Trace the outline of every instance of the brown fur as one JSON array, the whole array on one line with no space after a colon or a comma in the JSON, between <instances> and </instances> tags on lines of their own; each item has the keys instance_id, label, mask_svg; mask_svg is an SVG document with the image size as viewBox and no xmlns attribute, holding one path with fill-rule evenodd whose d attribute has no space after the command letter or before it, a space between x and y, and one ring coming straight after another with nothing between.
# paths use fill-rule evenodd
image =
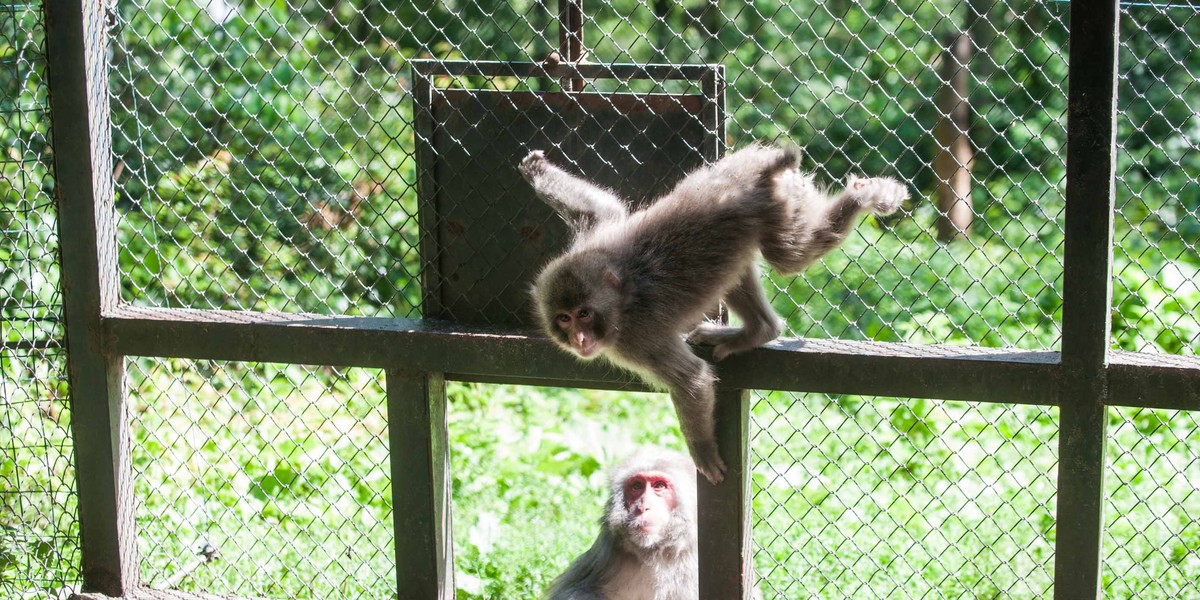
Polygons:
<instances>
[{"instance_id":1,"label":"brown fur","mask_svg":"<svg viewBox=\"0 0 1200 600\"><path fill-rule=\"evenodd\" d=\"M776 269L789 274L803 269L843 241L861 212L892 213L908 195L905 187L891 179L849 179L846 189L831 198L796 168L797 158L792 150L754 144L688 175L667 195L632 215L616 194L569 174L549 162L539 150L529 154L519 168L539 196L566 220L577 233L571 248L545 266L533 289L539 319L550 336L568 351L575 351L560 320L583 307L593 318L585 324L570 320L570 332L582 331L598 340L601 355L670 391L689 450L699 470L714 484L723 480L725 468L715 443L713 414L715 376L711 366L693 354L684 340L713 345L716 360L766 343L779 335L783 325L763 293L756 258L759 253ZM701 323L706 310L722 298L743 323L741 328Z\"/></svg>"}]
</instances>

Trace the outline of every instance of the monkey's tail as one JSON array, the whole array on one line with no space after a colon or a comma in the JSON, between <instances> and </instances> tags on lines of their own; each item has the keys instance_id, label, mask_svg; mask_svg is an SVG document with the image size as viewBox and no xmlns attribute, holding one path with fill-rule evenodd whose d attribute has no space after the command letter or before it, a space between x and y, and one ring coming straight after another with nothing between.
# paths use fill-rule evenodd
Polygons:
<instances>
[{"instance_id":1,"label":"monkey's tail","mask_svg":"<svg viewBox=\"0 0 1200 600\"><path fill-rule=\"evenodd\" d=\"M795 170L798 168L801 155L800 148L789 141L785 141L766 147L775 154L774 162L767 168L767 173L774 175L786 170Z\"/></svg>"},{"instance_id":2,"label":"monkey's tail","mask_svg":"<svg viewBox=\"0 0 1200 600\"><path fill-rule=\"evenodd\" d=\"M796 170L799 163L799 149L792 145L771 145L756 143L730 155L718 163L737 173L755 173L759 179L758 183L762 188L774 188L774 178L782 172Z\"/></svg>"},{"instance_id":3,"label":"monkey's tail","mask_svg":"<svg viewBox=\"0 0 1200 600\"><path fill-rule=\"evenodd\" d=\"M704 170L696 172L704 183L726 181L728 186L737 186L743 189L748 185L770 182L771 178L782 171L796 168L800 159L797 148L754 143L727 155Z\"/></svg>"}]
</instances>

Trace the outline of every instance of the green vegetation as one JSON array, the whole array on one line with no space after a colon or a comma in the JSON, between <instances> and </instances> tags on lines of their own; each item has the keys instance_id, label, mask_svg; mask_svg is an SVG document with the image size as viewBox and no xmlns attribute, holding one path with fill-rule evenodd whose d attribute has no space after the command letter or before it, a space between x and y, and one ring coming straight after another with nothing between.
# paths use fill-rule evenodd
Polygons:
<instances>
[{"instance_id":1,"label":"green vegetation","mask_svg":"<svg viewBox=\"0 0 1200 600\"><path fill-rule=\"evenodd\" d=\"M757 565L767 597L927 595L1049 597L1053 574L1057 411L1041 407L771 393L752 398L754 539ZM163 360L138 362L135 463L143 576L158 585L170 581L185 589L299 598L387 597L393 581L390 487L381 373L363 369L344 370ZM603 469L637 443L683 448L670 402L658 395L457 384L449 386L449 420L458 598L533 598L594 536L605 486ZM1195 584L1190 574L1199 565L1200 532L1187 510L1189 445L1200 442L1195 416L1144 411L1114 411L1111 417L1111 490L1105 585L1117 597L1167 597ZM203 541L219 546L219 560L174 579Z\"/></svg>"},{"instance_id":2,"label":"green vegetation","mask_svg":"<svg viewBox=\"0 0 1200 600\"><path fill-rule=\"evenodd\" d=\"M906 215L865 224L844 248L801 278L772 277L773 302L797 336L1057 349L1061 316L1067 3L877 0L717 2L721 15L699 0L589 3L585 36L597 61L721 62L726 67L732 145L784 136L803 147L806 164L829 182L854 172L901 174L915 194ZM417 56L503 60L541 59L553 47L552 15L538 2L265 2L138 0L118 3L110 76L123 295L149 305L418 317L419 297L413 118L406 61ZM753 401L755 557L767 598L921 595L1047 597L1052 583L1057 435L1056 411L1033 407L768 393ZM283 598L388 597L392 592L392 514L381 373L363 369L137 360L129 368L143 578L152 585ZM682 447L673 412L662 396L459 384L449 386L459 598L530 598L591 540L607 465L635 442ZM1200 22L1190 10L1130 7L1123 16L1113 329L1117 349L1195 355L1200 344L1199 96ZM46 597L79 579L63 356L50 351L6 350L0 358L0 597ZM0 340L10 344L61 339L48 107L39 6L0 9ZM1112 411L1104 585L1114 597L1195 596L1200 560L1194 469L1200 430L1193 414ZM971 65L974 228L969 238L945 245L935 240L933 155L940 36L967 29L979 48ZM217 546L219 560L193 568L197 546Z\"/></svg>"}]
</instances>

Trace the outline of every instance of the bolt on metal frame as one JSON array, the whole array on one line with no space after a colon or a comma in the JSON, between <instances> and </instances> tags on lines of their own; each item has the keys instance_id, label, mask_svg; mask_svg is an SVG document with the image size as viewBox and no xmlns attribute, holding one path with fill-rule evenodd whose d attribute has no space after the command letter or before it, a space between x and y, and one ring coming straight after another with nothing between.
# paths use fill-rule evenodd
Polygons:
<instances>
[{"instance_id":1,"label":"bolt on metal frame","mask_svg":"<svg viewBox=\"0 0 1200 600\"><path fill-rule=\"evenodd\" d=\"M594 365L581 365L544 339L497 327L465 327L438 321L135 307L119 301L107 83L105 13L99 1L47 0L45 8L67 322L85 592L150 597L138 581L123 363L128 356L174 357L386 368L391 450L407 459L392 466L394 504L408 509L395 515L398 587L407 599L454 597L444 385L448 380L511 381L515 375L541 385L607 388L639 387L628 377ZM1107 407L1111 398L1126 406L1200 411L1200 360L1186 357L1147 358L1109 351L1115 163L1117 0L1071 2L1071 57L1085 57L1070 61L1063 338L1061 352L786 339L721 363L717 435L731 472L723 486L701 485L700 516L702 597L746 598L748 553L747 389L882 395L1059 406L1061 418L1054 588L1056 598L1094 598L1099 596Z\"/></svg>"}]
</instances>

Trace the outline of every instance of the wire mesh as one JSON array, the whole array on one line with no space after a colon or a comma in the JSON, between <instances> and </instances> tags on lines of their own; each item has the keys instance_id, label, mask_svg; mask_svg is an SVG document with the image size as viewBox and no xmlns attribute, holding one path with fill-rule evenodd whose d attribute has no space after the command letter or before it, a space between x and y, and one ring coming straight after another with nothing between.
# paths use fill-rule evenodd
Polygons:
<instances>
[{"instance_id":1,"label":"wire mesh","mask_svg":"<svg viewBox=\"0 0 1200 600\"><path fill-rule=\"evenodd\" d=\"M48 93L45 76L45 42L41 3L0 3L0 596L7 598L62 598L77 586L80 578L78 529L70 437L71 414L67 400L66 361L59 276L53 169L49 136Z\"/></svg>"},{"instance_id":2,"label":"wire mesh","mask_svg":"<svg viewBox=\"0 0 1200 600\"><path fill-rule=\"evenodd\" d=\"M755 563L766 598L927 597L1044 597L1051 591L1057 456L1057 412L1053 408L862 397L757 393L752 400L753 535Z\"/></svg>"},{"instance_id":3,"label":"wire mesh","mask_svg":"<svg viewBox=\"0 0 1200 600\"><path fill-rule=\"evenodd\" d=\"M125 297L156 305L411 316L419 293L416 279L414 174L410 106L404 100L396 65L401 59L361 12L351 12L355 28L316 4L149 1L120 3L113 16L114 49L111 73L116 183L119 196ZM359 48L355 35L375 33L376 43Z\"/></svg>"},{"instance_id":4,"label":"wire mesh","mask_svg":"<svg viewBox=\"0 0 1200 600\"><path fill-rule=\"evenodd\" d=\"M1105 596L1117 598L1188 598L1200 596L1200 582L1195 575L1200 569L1200 524L1195 517L1200 507L1200 418L1193 412L1121 408L1112 410L1110 417L1106 487L1110 490L1105 508L1106 524L1102 580Z\"/></svg>"},{"instance_id":5,"label":"wire mesh","mask_svg":"<svg viewBox=\"0 0 1200 600\"><path fill-rule=\"evenodd\" d=\"M140 360L129 364L134 437L133 457L142 582L149 587L266 598L387 598L395 594L395 564L386 415L381 373L372 370L169 360Z\"/></svg>"},{"instance_id":6,"label":"wire mesh","mask_svg":"<svg viewBox=\"0 0 1200 600\"><path fill-rule=\"evenodd\" d=\"M726 67L729 147L784 137L802 147L805 166L829 184L856 173L898 176L915 198L898 217L865 222L842 248L801 277L769 276L768 289L791 335L1054 350L1060 338L1067 2L931 0L736 3L619 0L588 5L583 31L589 61L711 63ZM197 0L120 0L112 7L111 104L123 298L141 305L421 317L425 257L419 258L418 172L411 58L540 61L556 47L553 7L539 2L414 3ZM1047 595L1051 586L1056 412L1046 408L772 394L758 397L754 410L756 561L766 597L938 595ZM139 359L129 364L136 412L134 452L142 578L151 586L270 597L389 596L395 591L381 393L375 371ZM54 248L38 4L0 6L0 82L16 92L0 100L3 141L3 389L10 443L3 443L4 546L0 546L0 591L29 594L66 588L78 579ZM1121 163L1114 326L1119 348L1193 354L1200 339L1195 205L1197 20L1186 7L1137 6L1123 12ZM1112 528L1149 526L1108 546L1107 588L1116 594L1195 590L1174 574L1194 571L1196 531L1178 516L1194 513L1195 484L1182 476L1196 462L1187 445L1140 442L1121 426L1115 436L1117 476L1154 480L1153 492L1122 483ZM440 84L462 90L555 91L559 81L502 77ZM654 80L586 83L588 92L682 93L687 89ZM953 241L937 239L951 217L937 203L956 194L970 231ZM454 173L475 187L515 165L496 161L487 173ZM970 72L965 92L942 80L954 61ZM965 105L969 119L948 145L943 129ZM485 213L461 224L465 232L505 225ZM1175 414L1170 429L1194 438L1196 419ZM499 266L520 258L499 252L480 257ZM968 57L953 54L959 34L967 35ZM548 140L570 162L571 146ZM461 140L457 152L486 149Z\"/></svg>"},{"instance_id":7,"label":"wire mesh","mask_svg":"<svg viewBox=\"0 0 1200 600\"><path fill-rule=\"evenodd\" d=\"M1195 6L1150 3L1125 6L1122 12L1122 36L1120 57L1117 202L1119 230L1116 237L1113 324L1116 347L1127 350L1195 355L1200 353L1200 183L1200 83L1200 17Z\"/></svg>"},{"instance_id":8,"label":"wire mesh","mask_svg":"<svg viewBox=\"0 0 1200 600\"><path fill-rule=\"evenodd\" d=\"M1059 331L1055 319L1061 300L1061 223L1065 105L1066 26L1064 12L1052 5L1021 2L845 2L804 4L786 3L772 11L750 6L733 21L740 36L720 43L741 71L731 84L736 143L783 134L798 142L809 157L807 164L826 180L839 180L849 173L892 174L909 183L916 199L904 217L886 223L884 228L861 227L844 248L802 277L775 280L775 301L795 335L928 342L960 342L1039 349L1056 347ZM962 107L938 105L940 63L950 59L943 36L961 30L971 36L970 91L954 100L966 103L971 114L966 134L976 151L972 160L957 154L951 162L968 170L971 236L948 245L935 243L939 218L932 198L943 185L933 167L942 151L936 141L939 110ZM780 42L764 46L759 36L777 32Z\"/></svg>"},{"instance_id":9,"label":"wire mesh","mask_svg":"<svg viewBox=\"0 0 1200 600\"><path fill-rule=\"evenodd\" d=\"M773 300L795 335L1053 349L1058 337L1066 25L1063 6L1033 2L867 2L685 5L627 0L595 5L586 11L583 32L588 60L601 63L632 62L720 63L727 67L730 146L784 137L803 148L805 165L829 184L856 173L897 176L909 184L916 199L902 217L861 227L847 246L803 277L773 277ZM153 305L417 316L420 293L415 245L417 176L414 153L414 118L406 60L413 57L540 61L555 47L554 7L535 2L398 7L368 2L274 4L145 0L117 3L111 76L126 299ZM939 97L947 34L968 30L974 51L966 64L972 83L963 100L973 117L966 132L974 158L955 157L969 181L963 189L974 233L950 245L937 242L938 145ZM487 229L486 214L463 230ZM461 178L483 181L490 173L463 173ZM513 164L492 164L490 171L512 171ZM501 253L488 261L517 260ZM603 82L584 89L608 91ZM526 84L500 80L502 88Z\"/></svg>"},{"instance_id":10,"label":"wire mesh","mask_svg":"<svg viewBox=\"0 0 1200 600\"><path fill-rule=\"evenodd\" d=\"M539 598L550 582L593 543L608 497L608 470L642 444L681 450L685 448L668 399L660 395L459 383L448 385L451 468L454 478L453 502L455 574L459 598Z\"/></svg>"}]
</instances>

